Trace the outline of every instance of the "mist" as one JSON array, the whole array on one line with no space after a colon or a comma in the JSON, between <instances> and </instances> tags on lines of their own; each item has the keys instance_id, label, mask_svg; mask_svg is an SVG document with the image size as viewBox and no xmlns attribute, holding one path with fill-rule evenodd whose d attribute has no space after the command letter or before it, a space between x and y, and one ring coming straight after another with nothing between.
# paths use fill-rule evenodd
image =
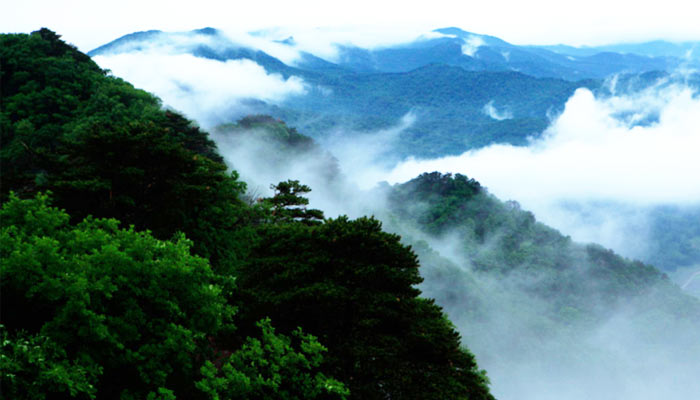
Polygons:
<instances>
[{"instance_id":1,"label":"mist","mask_svg":"<svg viewBox=\"0 0 700 400\"><path fill-rule=\"evenodd\" d=\"M385 178L397 183L431 170L462 172L479 180L501 199L517 199L525 209L534 210L537 218L573 237L575 241L600 243L634 257L643 257L648 251L650 208L658 204L693 205L700 199L695 171L699 163L687 153L698 140L696 131L675 132L678 127L697 127L698 97L687 87L668 87L634 95L647 100L643 111L657 116L654 122L645 125L629 115L632 97L595 98L591 92L579 90L540 140L533 140L528 148L496 145L459 156L433 160L406 160L394 165L384 157L400 137L419 117L409 112L389 129L367 132L338 129L325 136L321 146L335 156L339 174L329 178L327 153L306 154L288 158L283 169L273 163L260 163L261 155L280 153L263 141L227 140L224 132L214 136L230 167L238 170L254 189L288 178L298 179L312 187L310 207L324 209L327 217L373 215L385 221L385 229L401 234L419 255L424 282L420 287L425 296L436 299L462 334L464 343L476 356L481 368L487 369L495 396L500 399L551 400L618 399L692 399L700 390L700 342L693 324L672 313L674 305L645 304L656 288L606 308L596 300L605 289L591 284L588 307L598 312L595 320L567 326L550 319L549 315L559 312L553 302L531 295L551 275L531 275L527 266L503 276L475 271L464 252L464 237L456 232L433 237L407 222L397 221L387 206ZM583 281L590 280L589 261L581 245L572 244L572 267L561 280ZM688 283L684 289L691 294L698 283L690 279L699 266L678 269L672 278ZM477 250L484 255L492 251L499 232ZM651 319L641 311L659 306L666 311ZM625 175L645 165L647 177L638 179ZM683 187L655 181L666 176ZM427 243L429 250L422 249L420 243Z\"/></svg>"},{"instance_id":2,"label":"mist","mask_svg":"<svg viewBox=\"0 0 700 400\"><path fill-rule=\"evenodd\" d=\"M539 220L564 232L578 241L600 243L630 257L645 257L648 246L649 214L657 206L700 207L700 158L696 155L700 144L700 99L695 89L677 84L653 85L633 94L597 97L587 89L578 89L567 102L564 110L539 139L532 139L527 147L499 144L466 152L462 155L426 160L410 158L377 176L376 181L386 180L391 183L403 182L425 171L461 173L478 180L501 200L514 199L536 215Z\"/></svg>"},{"instance_id":3,"label":"mist","mask_svg":"<svg viewBox=\"0 0 700 400\"><path fill-rule=\"evenodd\" d=\"M638 311L645 309L645 292L600 314L596 320L571 326L557 325L548 318L556 305L531 294L546 277L517 271L504 275L477 272L464 254L464 237L455 232L433 237L411 224L396 220L388 208L387 185L404 182L428 171L462 173L479 181L501 200L515 199L540 220L578 241L599 243L629 257L644 257L649 252L650 211L661 205L684 207L700 206L700 159L696 154L700 144L700 100L695 90L682 84L657 84L639 92L598 97L585 88L576 91L540 138L531 140L527 148L498 144L456 156L430 160L392 158L392 148L420 117L409 110L388 129L363 132L338 127L324 136L319 148L289 155L254 129L242 135L233 135L224 128L210 130L229 167L238 171L247 183L251 199L272 195L270 185L290 178L311 186L310 207L323 209L327 217L374 215L383 221L386 229L403 235L405 243L413 245L420 258L424 296L436 299L462 334L464 343L477 357L480 367L488 371L494 395L501 400L667 399L690 400L700 393L700 343L692 326L680 316L662 313L652 320ZM186 113L205 127L232 121L245 112L245 98L260 98L273 103L305 93L309 88L300 78L271 74L249 61L222 62L140 50L97 59L102 66L163 98L164 104ZM587 280L587 258L581 247L571 245L576 267L567 272L566 279ZM679 269L671 276L691 294L700 282L690 279L700 266L700 262ZM490 102L483 111L503 118L507 110L499 110ZM498 237L498 232L476 252L487 254ZM600 288L591 287L590 309L598 309L596 294Z\"/></svg>"},{"instance_id":4,"label":"mist","mask_svg":"<svg viewBox=\"0 0 700 400\"><path fill-rule=\"evenodd\" d=\"M111 49L109 53L92 57L100 67L110 70L112 74L131 82L136 87L152 92L162 99L165 106L183 113L207 129L250 113L254 105L262 101L272 104L278 104L291 97L305 94L310 87L302 78L295 76L284 77L280 74L268 72L264 67L249 59L239 59L222 61L194 56L190 53L197 45L204 45L216 51L224 51L236 46L261 45L283 59L291 60L299 55L293 50L286 50L284 45L258 39L246 34L240 34L234 42L225 36L185 33L168 35L156 34L146 43L126 43Z\"/></svg>"},{"instance_id":5,"label":"mist","mask_svg":"<svg viewBox=\"0 0 700 400\"><path fill-rule=\"evenodd\" d=\"M283 167L270 159L280 156L280 151L262 139L259 132L249 131L246 140L235 139L224 131L215 133L214 137L230 166L239 171L257 195L264 197L266 185L286 179L298 179L312 187L310 207L324 209L327 217L373 215L383 220L385 229L402 235L405 243L413 246L421 261L421 273L425 280L420 287L426 297L435 298L462 334L464 344L476 355L480 367L488 371L494 395L500 399L551 400L620 399L650 400L662 398L683 400L692 399L700 390L697 374L700 369L700 344L694 324L673 313L673 304L648 304L645 299L661 288L651 287L644 292L608 307L597 299L604 297L605 289L590 281L586 307L595 310L595 320L563 325L550 317L560 312L554 301L532 295L552 276L545 273L532 274L526 265L505 275L474 270L465 251L465 237L457 231L437 236L429 235L415 225L392 216L388 205L386 184L368 187L367 180L378 177L387 168L382 156L418 117L409 112L388 129L371 132L338 131L327 136L322 150L290 156L283 161ZM605 202L565 205L555 209L580 218L570 222L572 226L581 225L573 236L606 233L605 240L642 254L646 251L644 241L647 213L634 204ZM559 279L569 281L588 281L592 278L586 253L581 245L571 244L571 268L563 272ZM496 232L477 249L476 257L498 250L495 246L502 233ZM689 289L695 287L686 270L678 269L678 276L688 282ZM339 155L330 163L325 148ZM334 161L339 171L328 176L329 167ZM643 312L651 307L664 310L650 315ZM417 203L410 206L420 208L429 205Z\"/></svg>"}]
</instances>

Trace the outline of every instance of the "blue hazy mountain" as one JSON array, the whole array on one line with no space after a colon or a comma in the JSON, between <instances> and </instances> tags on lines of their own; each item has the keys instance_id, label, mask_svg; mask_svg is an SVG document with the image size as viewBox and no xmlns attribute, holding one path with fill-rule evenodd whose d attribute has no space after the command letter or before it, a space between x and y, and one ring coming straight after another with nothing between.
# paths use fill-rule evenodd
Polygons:
<instances>
[{"instance_id":1,"label":"blue hazy mountain","mask_svg":"<svg viewBox=\"0 0 700 400\"><path fill-rule=\"evenodd\" d=\"M177 32L173 33L156 30L152 30L128 34L88 52L88 56L111 55L142 51L157 48L167 48L169 52L191 54L198 57L222 61L240 59L247 59L255 62L263 67L270 73L279 73L286 77L293 75L303 75L303 71L300 71L285 64L278 59L260 50L235 43L222 34L219 30L212 28L205 28L186 32Z\"/></svg>"},{"instance_id":2,"label":"blue hazy mountain","mask_svg":"<svg viewBox=\"0 0 700 400\"><path fill-rule=\"evenodd\" d=\"M456 28L436 29L433 33L441 36L428 39L420 39L409 43L378 49L365 49L349 46L339 46L340 54L338 64L359 72L406 72L433 63L445 64L475 71L517 71L537 77L545 77L575 80L590 78L605 78L611 74L623 72L636 73L658 70L672 70L684 62L681 50L661 55L652 52L636 54L632 51L614 52L610 49L602 49L598 51L569 53L545 47L521 46L514 45L492 36L476 34Z\"/></svg>"},{"instance_id":3,"label":"blue hazy mountain","mask_svg":"<svg viewBox=\"0 0 700 400\"><path fill-rule=\"evenodd\" d=\"M610 89L602 80L612 74L620 74L618 87L636 90L651 83L686 61L672 56L652 56L609 52L590 54L562 54L545 48L514 45L495 37L467 32L457 28L444 28L409 43L374 49L338 45L338 57L331 61L307 52L301 52L294 65L289 65L261 50L237 43L216 29L205 28L195 31L170 33L154 31L132 33L89 52L91 56L116 54L153 49L222 61L248 59L262 66L269 73L277 73L286 78L296 75L308 83L307 93L274 105L250 98L245 113L268 114L286 121L312 137L319 138L338 128L351 132L383 129L396 125L404 114L413 113L417 121L405 130L393 151L395 158L407 156L430 157L453 154L494 143L527 144L528 137L540 134L549 124L550 116L562 110L567 100L579 86L604 92ZM294 47L297 43L292 36L275 39L277 45ZM231 122L244 115L231 115L231 119L220 122Z\"/></svg>"},{"instance_id":4,"label":"blue hazy mountain","mask_svg":"<svg viewBox=\"0 0 700 400\"><path fill-rule=\"evenodd\" d=\"M695 63L700 62L700 42L671 42L658 40L640 43L620 44L615 44L599 46L586 46L576 47L564 45L536 46L536 48L545 49L556 53L574 56L589 56L601 53L608 53L633 54L651 57L673 57L690 61Z\"/></svg>"},{"instance_id":5,"label":"blue hazy mountain","mask_svg":"<svg viewBox=\"0 0 700 400\"><path fill-rule=\"evenodd\" d=\"M359 131L382 129L392 126L405 114L411 112L417 121L403 132L395 150L398 157L409 155L432 157L448 154L459 154L470 148L480 147L497 142L525 145L529 136L536 136L549 125L549 114L560 112L564 104L577 88L584 86L592 88L600 85L594 81L572 82L560 79L537 78L513 71L470 71L459 67L440 64L431 64L405 73L369 73L345 75L341 77L325 76L314 82L327 91L292 99L281 106L262 111L278 116L302 131L316 137L322 136L324 131L341 128Z\"/></svg>"}]
</instances>

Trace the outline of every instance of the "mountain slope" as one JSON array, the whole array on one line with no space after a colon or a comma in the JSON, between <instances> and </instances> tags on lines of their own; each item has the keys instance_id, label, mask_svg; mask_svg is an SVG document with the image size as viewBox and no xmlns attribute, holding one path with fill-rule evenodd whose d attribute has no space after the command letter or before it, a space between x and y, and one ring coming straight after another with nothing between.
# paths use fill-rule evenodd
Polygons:
<instances>
[{"instance_id":1,"label":"mountain slope","mask_svg":"<svg viewBox=\"0 0 700 400\"><path fill-rule=\"evenodd\" d=\"M460 344L460 336L435 302L420 296L418 264L414 253L374 218L297 221L303 185L259 202L244 202L244 186L234 171L229 173L208 134L180 115L163 109L158 99L103 71L94 62L46 28L28 35L0 35L2 154L2 211L0 241L2 368L1 390L20 399L38 397L123 399L127 398L358 399L463 399L492 400L486 377L471 353ZM248 118L230 129L267 128L303 156L317 151L309 139L268 118ZM72 214L49 206L45 191L52 191L57 204ZM121 230L116 216L130 228ZM321 211L307 210L318 219ZM328 377L341 376L345 384ZM327 348L315 339L324 338Z\"/></svg>"},{"instance_id":2,"label":"mountain slope","mask_svg":"<svg viewBox=\"0 0 700 400\"><path fill-rule=\"evenodd\" d=\"M574 55L551 51L547 47L521 46L513 45L495 37L467 32L457 28L444 28L433 31L445 36L439 38L423 39L408 43L371 50L345 46L339 47L340 53L338 63L342 66L364 72L405 72L433 63L439 63L463 68L468 70L505 71L513 70L537 77L559 78L569 80L592 79L601 79L613 73L628 72L640 73L655 70L672 70L683 62L683 58L671 56L654 57L643 54L632 55L612 54L616 50L602 48L596 52Z\"/></svg>"},{"instance_id":3,"label":"mountain slope","mask_svg":"<svg viewBox=\"0 0 700 400\"><path fill-rule=\"evenodd\" d=\"M568 398L654 398L659 396L685 398L700 389L692 371L700 370L700 345L694 333L700 331L700 300L686 294L653 266L625 259L599 246L579 244L538 222L514 202L503 203L492 196L477 182L460 175L450 176L432 172L388 189L390 229L404 232L408 243L413 243L424 268L424 292L436 298L463 333L471 348L496 379L509 379L510 385L495 386L495 395L507 398L561 398L560 394L543 395L536 386L554 384L554 393L565 391L567 386L577 388ZM589 387L583 382L598 382ZM434 251L438 248L447 258Z\"/></svg>"},{"instance_id":4,"label":"mountain slope","mask_svg":"<svg viewBox=\"0 0 700 400\"><path fill-rule=\"evenodd\" d=\"M169 33L150 31L125 36L89 53L107 57L129 52L150 51L159 54L187 54L219 61L249 59L264 67L267 73L277 73L286 78L293 76L304 80L306 92L272 104L246 99L247 112L270 115L284 120L316 139L325 138L332 133L347 135L392 127L410 111L417 121L402 133L401 143L391 150L398 159L407 156L428 157L453 154L494 143L526 144L528 136L540 134L548 125L550 117L561 110L566 100L577 87L599 88L600 82L580 79L587 77L603 78L612 73L627 72L631 75L650 70L668 70L679 63L670 59L652 58L629 54L603 53L584 57L563 55L539 48L516 46L494 37L474 34L454 28L438 29L435 33L443 36L377 49L364 49L348 45L338 46L339 54L335 63L301 51L292 67L256 48L234 42L220 31L207 28L191 32ZM274 44L291 52L297 52L294 40L281 40ZM243 116L232 115L228 123Z\"/></svg>"}]
</instances>

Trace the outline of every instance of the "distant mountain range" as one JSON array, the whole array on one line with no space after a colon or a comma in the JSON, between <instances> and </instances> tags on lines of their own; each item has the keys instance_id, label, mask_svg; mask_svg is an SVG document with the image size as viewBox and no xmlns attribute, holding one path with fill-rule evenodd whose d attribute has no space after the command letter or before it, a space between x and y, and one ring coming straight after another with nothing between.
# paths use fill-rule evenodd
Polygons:
<instances>
[{"instance_id":1,"label":"distant mountain range","mask_svg":"<svg viewBox=\"0 0 700 400\"><path fill-rule=\"evenodd\" d=\"M327 73L332 72L406 72L432 64L443 64L475 71L515 71L536 77L545 77L575 80L606 77L615 73L636 73L661 70L671 70L683 65L700 67L700 42L675 43L660 41L635 44L621 44L593 47L576 47L563 45L545 46L524 46L514 45L495 37L473 33L452 27L434 30L430 37L388 47L369 49L348 45L337 45L339 52L336 62L331 62L309 53L304 53L297 65L302 70ZM246 58L258 62L271 72L290 72L260 51L238 45L214 28L206 28L184 33L167 33L155 30L134 33L126 35L89 52L89 56L111 54L144 49L153 40L176 43L176 39L198 34L210 37L209 43L191 43L179 46L183 51L186 47L194 55L220 60ZM293 36L276 42L293 48L295 44Z\"/></svg>"},{"instance_id":2,"label":"distant mountain range","mask_svg":"<svg viewBox=\"0 0 700 400\"><path fill-rule=\"evenodd\" d=\"M591 48L578 48L563 46L517 46L491 36L475 34L456 28L437 29L428 36L406 43L372 50L349 45L337 45L338 55L333 61L302 51L295 63L285 63L258 48L235 42L218 29L206 28L188 32L170 33L155 31L135 32L88 52L90 56L104 56L148 50L168 53L187 54L218 61L248 59L285 78L296 75L311 85L307 93L276 104L250 99L244 113L268 114L284 120L304 133L318 139L340 129L347 132L372 131L395 126L402 116L412 112L417 121L402 132L401 139L391 151L392 156L400 158L407 156L428 157L456 154L493 143L527 144L529 137L539 135L549 124L552 116L561 111L566 101L578 87L586 87L604 94L610 89L602 85L603 79L621 73L620 87L638 90L681 66L700 66L700 59L690 57L698 43L675 44L664 42ZM296 49L293 36L274 40L275 45ZM244 115L234 113L224 123L234 121Z\"/></svg>"},{"instance_id":3,"label":"distant mountain range","mask_svg":"<svg viewBox=\"0 0 700 400\"><path fill-rule=\"evenodd\" d=\"M624 72L635 73L657 70L670 70L687 61L681 56L665 54L662 50L635 53L630 51L620 52L604 49L598 52L586 49L578 53L567 51L574 48L555 48L522 46L514 45L492 36L475 34L456 28L435 29L442 37L413 42L388 48L369 50L352 47L341 47L341 55L339 64L360 71L405 72L432 63L438 63L462 67L467 70L484 71L516 71L536 77L545 77L572 80L595 78L604 78L611 74ZM639 45L640 50L646 49L643 45ZM669 52L676 55L679 51Z\"/></svg>"},{"instance_id":4,"label":"distant mountain range","mask_svg":"<svg viewBox=\"0 0 700 400\"><path fill-rule=\"evenodd\" d=\"M685 60L697 64L700 59L700 42L680 42L676 43L658 40L640 43L616 44L600 46L588 46L576 47L564 45L538 46L532 46L535 48L545 49L556 53L574 56L590 56L601 53L609 53L632 54L650 57L673 57Z\"/></svg>"}]
</instances>

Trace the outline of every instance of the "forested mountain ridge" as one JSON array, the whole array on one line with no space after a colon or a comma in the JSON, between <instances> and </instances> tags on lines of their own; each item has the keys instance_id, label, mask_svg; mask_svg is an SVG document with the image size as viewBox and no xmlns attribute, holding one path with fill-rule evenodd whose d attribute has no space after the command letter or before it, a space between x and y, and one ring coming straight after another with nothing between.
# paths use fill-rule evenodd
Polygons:
<instances>
[{"instance_id":1,"label":"forested mountain ridge","mask_svg":"<svg viewBox=\"0 0 700 400\"><path fill-rule=\"evenodd\" d=\"M402 71L361 68L332 63L302 52L300 61L288 65L262 51L231 40L223 32L207 29L181 33L143 32L125 36L90 52L91 56L105 59L123 54L183 54L223 62L227 60L251 60L264 67L267 73L300 78L308 84L306 92L278 103L248 100L246 113L268 114L283 120L318 140L339 129L347 133L373 131L390 127L409 111L417 117L415 123L408 127L392 152L400 156L412 155L421 157L454 154L493 143L526 144L529 136L536 136L548 125L550 116L562 110L565 102L578 87L599 87L601 82L590 80L575 82L554 78L533 76L507 68L465 68L458 63L451 63L439 58L429 59ZM244 116L233 113L229 119L220 121L226 124Z\"/></svg>"},{"instance_id":2,"label":"forested mountain ridge","mask_svg":"<svg viewBox=\"0 0 700 400\"><path fill-rule=\"evenodd\" d=\"M492 399L483 367L502 390L516 399L544 386L551 398L574 388L591 398L640 398L641 382L661 382L662 390L697 389L699 305L653 267L622 258L599 246L578 244L536 220L514 202L502 203L477 182L462 175L426 174L404 184L380 188L372 200L387 199L389 208L375 213L380 218L327 218L304 202L309 188L293 180L278 183L269 198L249 198L237 174L228 173L220 149L205 133L176 112L162 110L158 99L105 72L46 28L30 35L0 36L2 203L0 243L3 392L18 398L231 398ZM250 168L288 168L298 158L320 158L325 180L342 180L332 157L290 125L271 117L252 116L214 131L232 146L244 146L250 136L267 145L259 148L262 158ZM667 392L641 393L661 398Z\"/></svg>"},{"instance_id":3,"label":"forested mountain ridge","mask_svg":"<svg viewBox=\"0 0 700 400\"><path fill-rule=\"evenodd\" d=\"M683 400L700 390L695 376L700 367L700 343L696 340L700 326L700 300L685 293L664 274L653 266L624 258L598 245L578 243L539 222L515 202L500 202L477 182L462 175L427 173L408 182L387 188L388 214L385 218L389 230L403 232L405 243L411 244L420 258L424 280L421 289L443 306L494 381L508 380L509 384L497 387L496 395L511 398L542 398L539 386L554 387L554 393L564 392L573 385L576 389L570 398L652 398L665 395ZM596 381L595 385L581 385L590 380ZM558 398L555 393L546 398Z\"/></svg>"},{"instance_id":4,"label":"forested mountain ridge","mask_svg":"<svg viewBox=\"0 0 700 400\"><path fill-rule=\"evenodd\" d=\"M415 254L373 218L321 220L320 210L299 211L308 188L294 181L278 183L274 197L250 204L244 200L245 184L229 173L209 136L177 113L162 110L157 98L107 74L48 28L29 34L0 35L2 162L2 230L0 234L2 317L2 392L15 398L156 399L192 398L289 399L313 398L404 399L491 399L487 378L440 309L413 286L421 280Z\"/></svg>"},{"instance_id":5,"label":"forested mountain ridge","mask_svg":"<svg viewBox=\"0 0 700 400\"><path fill-rule=\"evenodd\" d=\"M315 139L325 138L331 132L340 132L346 136L392 127L404 114L413 113L416 121L404 131L392 152L400 157L411 156L422 158L458 154L495 143L528 144L528 137L537 137L563 108L566 101L577 88L584 87L605 93L607 86L604 80L618 74L629 76L637 86L651 84L644 74L668 74L680 68L693 67L682 57L603 52L584 56L561 54L537 47L516 46L494 37L467 32L454 28L439 29L426 36L407 43L369 49L348 45L335 45L336 57L325 60L297 47L294 40L274 40L278 52L285 55L286 63L255 46L254 41L233 37L212 27L188 32L169 33L158 31L140 32L124 36L88 53L106 62L110 57L125 54L154 54L159 55L186 54L223 63L232 60L250 60L261 66L270 74L279 74L285 79L296 77L306 83L305 92L280 101L262 101L249 98L242 114L230 109L228 118L219 116L217 123L230 123L248 114L268 114L283 120ZM482 86L493 89L503 87L504 91L485 92L477 90ZM252 33L258 41L269 40L261 33ZM525 89L519 82L527 82Z\"/></svg>"},{"instance_id":6,"label":"forested mountain ridge","mask_svg":"<svg viewBox=\"0 0 700 400\"><path fill-rule=\"evenodd\" d=\"M694 333L700 330L700 301L686 294L663 273L652 265L624 258L596 244L579 243L538 221L515 201L501 202L478 182L461 175L435 173L424 174L403 184L385 185L364 194L364 212L379 216L387 230L401 234L404 244L410 244L419 257L423 282L418 286L444 308L480 361L495 379L496 394L509 398L538 398L540 385L577 388L570 398L625 398L632 393L638 398L654 398L643 389L654 386L640 381L664 382L659 388L674 382L686 382L689 394L697 389L692 371L699 369L700 349ZM334 202L354 204L356 198L338 199L334 197L340 178L328 182L320 179L319 189ZM303 160L290 157L272 169L288 171ZM259 130L239 130L239 137L261 135ZM261 154L275 152L276 144L260 149ZM605 384L580 386L591 378ZM314 204L324 204L330 201L321 194ZM285 125L271 122L271 131L282 129ZM663 363L668 373L657 373L658 363ZM266 166L258 165L254 167L262 177ZM667 250L675 252L683 247L679 244ZM249 167L239 164L244 175ZM229 157L230 162L235 166L237 157ZM667 394L660 388L654 395ZM307 175L304 180L314 180L313 175ZM237 154L228 148L226 154Z\"/></svg>"}]
</instances>

